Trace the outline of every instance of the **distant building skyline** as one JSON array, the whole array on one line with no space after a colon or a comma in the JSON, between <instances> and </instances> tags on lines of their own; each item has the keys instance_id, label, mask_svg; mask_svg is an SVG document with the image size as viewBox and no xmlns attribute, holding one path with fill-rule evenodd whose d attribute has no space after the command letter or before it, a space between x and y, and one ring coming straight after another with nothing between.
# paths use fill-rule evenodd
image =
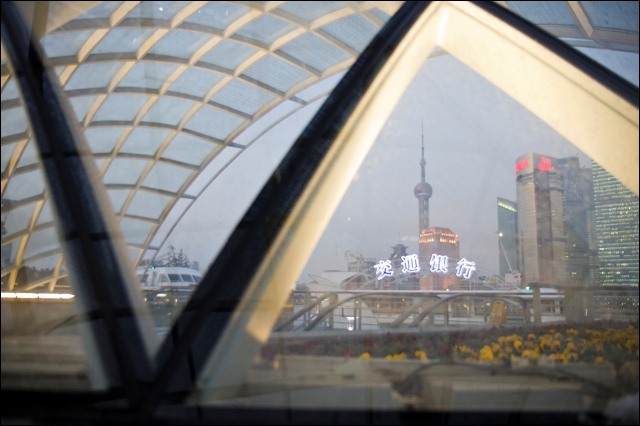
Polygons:
<instances>
[{"instance_id":1,"label":"distant building skyline","mask_svg":"<svg viewBox=\"0 0 640 426\"><path fill-rule=\"evenodd\" d=\"M638 285L638 197L625 188L594 162L591 168L581 165L578 157L557 158L533 152L516 157L516 202L497 196L498 244L499 276L504 279L509 274L521 278L521 286L534 282L547 283L555 286ZM423 272L420 277L420 290L439 290L459 287L460 278L451 273L460 257L459 249L460 237L448 227L429 227L429 202L434 190L426 181L424 146L422 141L420 162L421 180L414 188L414 194L418 201L418 219L420 232L418 238L419 257ZM434 274L431 264L433 255L447 257L452 262L447 273Z\"/></svg>"},{"instance_id":2,"label":"distant building skyline","mask_svg":"<svg viewBox=\"0 0 640 426\"><path fill-rule=\"evenodd\" d=\"M519 249L517 268L522 276L523 284L537 282L563 286L638 286L639 249L638 198L598 164L592 161L590 168L581 165L578 157L555 158L532 152L519 156L516 160L516 187L517 199L514 211L508 200L497 198L499 231L503 234L499 241L504 247L499 246L500 274L504 274L507 263ZM511 214L516 216L515 241L509 236L509 231L514 231Z\"/></svg>"}]
</instances>

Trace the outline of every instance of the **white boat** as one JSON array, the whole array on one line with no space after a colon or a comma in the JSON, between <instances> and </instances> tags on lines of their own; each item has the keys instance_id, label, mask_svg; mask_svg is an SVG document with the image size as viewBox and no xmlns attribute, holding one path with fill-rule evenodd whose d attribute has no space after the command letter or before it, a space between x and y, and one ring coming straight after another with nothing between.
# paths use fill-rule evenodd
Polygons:
<instances>
[{"instance_id":1,"label":"white boat","mask_svg":"<svg viewBox=\"0 0 640 426\"><path fill-rule=\"evenodd\" d=\"M151 306L181 306L185 304L202 278L201 272L195 269L183 266L148 266L137 268L137 275L143 291L145 301Z\"/></svg>"},{"instance_id":2,"label":"white boat","mask_svg":"<svg viewBox=\"0 0 640 426\"><path fill-rule=\"evenodd\" d=\"M143 290L156 290L170 288L192 288L196 286L202 278L200 271L188 267L180 266L149 266L147 267L139 267L136 272L141 284Z\"/></svg>"}]
</instances>

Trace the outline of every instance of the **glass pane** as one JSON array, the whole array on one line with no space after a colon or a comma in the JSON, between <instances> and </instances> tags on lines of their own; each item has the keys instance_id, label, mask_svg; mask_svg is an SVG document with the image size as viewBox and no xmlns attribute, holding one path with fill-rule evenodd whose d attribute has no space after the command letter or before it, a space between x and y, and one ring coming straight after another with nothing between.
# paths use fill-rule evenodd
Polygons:
<instances>
[{"instance_id":1,"label":"glass pane","mask_svg":"<svg viewBox=\"0 0 640 426\"><path fill-rule=\"evenodd\" d=\"M220 30L224 30L235 20L247 12L248 9L242 6L219 2L211 2L198 10L198 11L187 18L186 22L214 28Z\"/></svg>"},{"instance_id":2,"label":"glass pane","mask_svg":"<svg viewBox=\"0 0 640 426\"><path fill-rule=\"evenodd\" d=\"M605 408L634 393L638 382L619 377L619 367L633 372L638 362L638 210L637 177L613 166L597 147L619 134L617 149L632 153L637 141L637 111L576 69L565 79L566 62L546 52L521 50L522 45L535 50L534 44L523 42L512 55L510 37L519 37L504 28L503 48L492 52L481 40L502 43L483 27L497 28L499 23L470 24L469 9L453 7L426 24L422 37L433 36L432 52L405 88L390 70L378 91L364 97L374 113L350 118L378 136L360 163L357 150L368 142L357 125L337 137L341 152L330 159L314 192L286 226L276 260L270 259L268 273L253 280L242 313L255 306L256 314L234 320L234 338L223 336L221 344L240 340L246 350L259 339L269 316L262 311L275 306L291 270L297 270L298 252L305 250L326 212L333 211L300 275L295 280L271 333L244 372L241 356L216 352L208 364L196 400L202 404L300 409L379 411L566 413L605 415ZM556 121L560 110L575 118L573 125L590 130L589 136ZM532 74L549 72L540 82L519 76L523 62ZM401 96L382 124L366 118L380 119L400 87ZM226 386L236 380L243 385L241 394ZM414 65L409 59L397 67L403 71ZM465 31L478 45L457 37ZM598 127L589 122L594 113L601 117ZM332 211L332 191L340 201ZM616 338L629 346L614 349ZM334 169L354 167L353 175ZM420 56L430 47L428 41L421 45ZM438 36L425 28L439 28ZM586 100L576 108L576 97Z\"/></svg>"},{"instance_id":3,"label":"glass pane","mask_svg":"<svg viewBox=\"0 0 640 426\"><path fill-rule=\"evenodd\" d=\"M92 366L85 356L86 350L81 337L80 315L83 310L76 304L77 300L66 279L59 279L64 273L61 260L62 243L54 225L48 200L48 192L39 152L36 147L31 126L28 120L21 91L11 78L11 84L2 84L2 162L3 166L2 197L2 389L18 389L71 391L88 390L92 385ZM12 64L6 57L3 37L3 78L13 76ZM93 387L100 390L101 382L93 380ZM5 103L5 99L15 100L13 104ZM17 143L9 143L18 139Z\"/></svg>"},{"instance_id":4,"label":"glass pane","mask_svg":"<svg viewBox=\"0 0 640 426\"><path fill-rule=\"evenodd\" d=\"M256 40L269 45L278 38L282 36L293 29L293 25L283 20L274 17L270 15L264 15L245 26L236 33L244 38Z\"/></svg>"}]
</instances>

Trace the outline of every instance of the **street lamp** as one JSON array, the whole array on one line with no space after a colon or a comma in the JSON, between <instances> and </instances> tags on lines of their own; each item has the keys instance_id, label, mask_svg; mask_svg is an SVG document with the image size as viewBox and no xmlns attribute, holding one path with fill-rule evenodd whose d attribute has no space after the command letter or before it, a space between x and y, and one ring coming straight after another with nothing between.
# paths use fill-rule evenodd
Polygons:
<instances>
[{"instance_id":1,"label":"street lamp","mask_svg":"<svg viewBox=\"0 0 640 426\"><path fill-rule=\"evenodd\" d=\"M508 266L509 272L513 274L513 270L511 266L510 262L505 249L502 242L502 238L504 234L502 232L498 232L498 237L499 245L503 254Z\"/></svg>"}]
</instances>

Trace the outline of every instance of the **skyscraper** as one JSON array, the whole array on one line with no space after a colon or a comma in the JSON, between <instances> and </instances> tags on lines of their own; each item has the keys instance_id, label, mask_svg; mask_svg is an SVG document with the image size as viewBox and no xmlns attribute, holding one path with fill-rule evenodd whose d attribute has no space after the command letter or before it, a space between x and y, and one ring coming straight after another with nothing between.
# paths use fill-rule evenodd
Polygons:
<instances>
[{"instance_id":1,"label":"skyscraper","mask_svg":"<svg viewBox=\"0 0 640 426\"><path fill-rule=\"evenodd\" d=\"M580 166L578 157L570 157L557 160L557 167L563 178L564 202L563 200L566 249L567 284L575 286L593 286L595 279L594 269L596 264L595 233L594 223L593 184L591 169Z\"/></svg>"},{"instance_id":2,"label":"skyscraper","mask_svg":"<svg viewBox=\"0 0 640 426\"><path fill-rule=\"evenodd\" d=\"M460 260L459 249L459 240L458 236L448 228L438 227L432 227L423 231L420 236L419 241L420 255L424 254L424 261L425 269L430 272L422 275L420 279L420 290L451 290L458 289L460 280L455 271L456 267L456 263Z\"/></svg>"},{"instance_id":3,"label":"skyscraper","mask_svg":"<svg viewBox=\"0 0 640 426\"><path fill-rule=\"evenodd\" d=\"M564 294L564 313L567 320L581 320L586 316L588 299L585 292L594 282L595 249L593 218L593 184L590 169L581 168L577 157L557 159L534 153L529 153L519 157L516 161L517 212L518 218L517 222L520 253L520 268L523 286L534 282L562 289Z\"/></svg>"},{"instance_id":4,"label":"skyscraper","mask_svg":"<svg viewBox=\"0 0 640 426\"><path fill-rule=\"evenodd\" d=\"M507 273L516 274L519 270L519 254L518 239L517 216L517 204L513 201L498 197L497 202L498 228L499 273L503 279Z\"/></svg>"},{"instance_id":5,"label":"skyscraper","mask_svg":"<svg viewBox=\"0 0 640 426\"><path fill-rule=\"evenodd\" d=\"M516 158L517 225L520 249L520 269L523 285L532 282L536 282L560 286L565 286L567 279L566 269L563 194L564 196L563 176L557 169L557 159L534 153L528 153Z\"/></svg>"},{"instance_id":6,"label":"skyscraper","mask_svg":"<svg viewBox=\"0 0 640 426\"><path fill-rule=\"evenodd\" d=\"M608 173L596 162L592 162L595 215L595 224L599 266L596 283L601 286L619 286L626 285L639 286L639 249L638 245L639 229L638 221L639 217L639 198Z\"/></svg>"}]
</instances>

